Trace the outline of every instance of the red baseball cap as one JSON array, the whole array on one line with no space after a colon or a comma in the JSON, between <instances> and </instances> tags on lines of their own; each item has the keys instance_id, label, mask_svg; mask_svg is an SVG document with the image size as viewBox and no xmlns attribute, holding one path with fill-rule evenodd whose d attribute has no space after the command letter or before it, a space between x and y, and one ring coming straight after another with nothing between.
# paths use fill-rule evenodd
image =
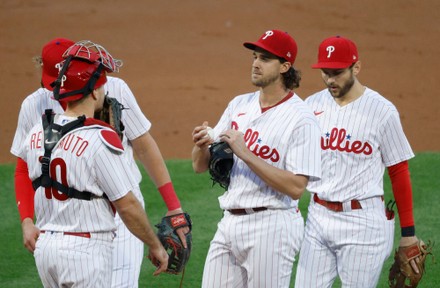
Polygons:
<instances>
[{"instance_id":1,"label":"red baseball cap","mask_svg":"<svg viewBox=\"0 0 440 288\"><path fill-rule=\"evenodd\" d=\"M354 63L358 61L358 53L356 45L354 42L346 38L339 36L335 36L326 39L321 43L319 47L318 58L318 63L312 65L312 68L331 69L344 69L349 67Z\"/></svg>"},{"instance_id":2,"label":"red baseball cap","mask_svg":"<svg viewBox=\"0 0 440 288\"><path fill-rule=\"evenodd\" d=\"M56 38L45 44L43 48L41 56L43 65L42 68L42 82L44 87L52 91L54 89L49 85L58 78L59 69L55 66L64 60L62 56L65 51L71 46L76 43L68 39L62 38Z\"/></svg>"},{"instance_id":3,"label":"red baseball cap","mask_svg":"<svg viewBox=\"0 0 440 288\"><path fill-rule=\"evenodd\" d=\"M253 50L258 47L267 51L279 57L284 59L292 64L294 63L297 55L297 45L294 39L286 32L278 30L269 30L262 35L257 42L246 42L242 44L247 48Z\"/></svg>"}]
</instances>

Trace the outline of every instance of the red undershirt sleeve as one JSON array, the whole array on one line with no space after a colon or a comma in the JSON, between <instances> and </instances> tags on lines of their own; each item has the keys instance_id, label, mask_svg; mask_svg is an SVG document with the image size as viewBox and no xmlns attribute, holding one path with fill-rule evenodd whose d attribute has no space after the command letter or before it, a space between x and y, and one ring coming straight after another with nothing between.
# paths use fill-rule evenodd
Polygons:
<instances>
[{"instance_id":1,"label":"red undershirt sleeve","mask_svg":"<svg viewBox=\"0 0 440 288\"><path fill-rule=\"evenodd\" d=\"M175 192L172 182L168 182L160 187L158 189L169 211L171 211L177 209L181 207L180 202Z\"/></svg>"},{"instance_id":2,"label":"red undershirt sleeve","mask_svg":"<svg viewBox=\"0 0 440 288\"><path fill-rule=\"evenodd\" d=\"M26 218L31 218L33 221L34 215L34 190L30 179L28 173L28 167L26 162L22 158L17 158L17 163L15 171L15 187L16 201L21 221L22 221Z\"/></svg>"},{"instance_id":3,"label":"red undershirt sleeve","mask_svg":"<svg viewBox=\"0 0 440 288\"><path fill-rule=\"evenodd\" d=\"M395 165L388 167L388 173L391 180L393 194L396 202L399 217L400 221L401 233L403 237L414 236L415 234L415 230L413 212L413 200L411 183L408 163L406 160Z\"/></svg>"}]
</instances>

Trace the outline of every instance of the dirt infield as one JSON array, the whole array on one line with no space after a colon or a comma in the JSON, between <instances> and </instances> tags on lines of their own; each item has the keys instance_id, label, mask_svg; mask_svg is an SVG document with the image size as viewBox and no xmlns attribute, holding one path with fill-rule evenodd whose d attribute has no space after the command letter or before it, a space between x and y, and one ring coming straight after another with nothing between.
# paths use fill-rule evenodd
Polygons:
<instances>
[{"instance_id":1,"label":"dirt infield","mask_svg":"<svg viewBox=\"0 0 440 288\"><path fill-rule=\"evenodd\" d=\"M193 127L207 120L214 125L228 103L234 96L254 89L250 83L251 54L241 44L245 41L254 41L267 29L287 30L298 42L299 50L296 67L302 71L303 79L297 93L303 98L315 91L323 88L319 72L309 68L316 58L317 47L322 39L337 34L352 38L358 45L363 66L359 78L362 83L379 92L393 102L400 112L404 128L414 151L440 151L440 126L437 113L440 109L440 101L437 95L440 85L436 75L440 61L440 1L434 0L417 1L413 0L328 1L324 0L304 1L282 0L263 1L225 0L152 1L124 0L93 1L1 0L0 6L1 102L0 110L2 117L0 129L1 163L15 161L9 152L15 129L21 101L39 86L39 71L34 68L31 57L40 53L43 44L56 37L63 37L75 40L90 39L103 45L117 58L124 59L124 66L118 76L127 82L136 96L140 105L153 124L151 132L158 143L165 158L190 158L192 145L191 134Z\"/></svg>"}]
</instances>

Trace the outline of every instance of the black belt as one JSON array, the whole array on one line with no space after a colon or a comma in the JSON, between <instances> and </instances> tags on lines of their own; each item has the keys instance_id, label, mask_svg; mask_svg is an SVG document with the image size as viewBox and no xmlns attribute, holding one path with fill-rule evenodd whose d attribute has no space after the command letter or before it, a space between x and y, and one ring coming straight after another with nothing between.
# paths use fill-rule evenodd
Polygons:
<instances>
[{"instance_id":1,"label":"black belt","mask_svg":"<svg viewBox=\"0 0 440 288\"><path fill-rule=\"evenodd\" d=\"M251 214L257 212L264 211L268 209L267 207L257 207L255 208L237 209L228 209L227 211L234 215L242 215Z\"/></svg>"}]
</instances>

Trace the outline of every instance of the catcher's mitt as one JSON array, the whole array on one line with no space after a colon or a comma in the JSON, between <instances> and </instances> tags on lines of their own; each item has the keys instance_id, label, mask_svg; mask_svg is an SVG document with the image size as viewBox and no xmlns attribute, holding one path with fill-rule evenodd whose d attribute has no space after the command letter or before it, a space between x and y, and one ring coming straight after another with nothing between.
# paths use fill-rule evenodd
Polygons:
<instances>
[{"instance_id":1,"label":"catcher's mitt","mask_svg":"<svg viewBox=\"0 0 440 288\"><path fill-rule=\"evenodd\" d=\"M117 99L111 97L105 96L104 104L101 111L95 113L94 118L101 120L111 125L117 133L122 141L123 137L123 132L125 128L122 122L121 123L121 118L122 110L126 108L120 103L119 103Z\"/></svg>"},{"instance_id":2,"label":"catcher's mitt","mask_svg":"<svg viewBox=\"0 0 440 288\"><path fill-rule=\"evenodd\" d=\"M420 281L424 273L425 269L425 262L427 255L432 254L432 246L430 241L427 245L423 241L419 240L418 242L412 245L405 247L399 247L395 252L394 258L394 262L390 269L389 274L389 286L392 288L407 288L416 287ZM419 271L418 275L415 273L409 261L418 257L419 260L415 262Z\"/></svg>"},{"instance_id":3,"label":"catcher's mitt","mask_svg":"<svg viewBox=\"0 0 440 288\"><path fill-rule=\"evenodd\" d=\"M191 236L192 223L189 214L185 213L181 213L175 215L163 217L160 224L155 225L158 229L157 235L169 256L167 272L173 274L177 274L183 271L190 257L192 245L192 234ZM186 235L187 248L185 248L175 230L182 227L189 227L190 231ZM152 263L157 266L155 262Z\"/></svg>"},{"instance_id":4,"label":"catcher's mitt","mask_svg":"<svg viewBox=\"0 0 440 288\"><path fill-rule=\"evenodd\" d=\"M230 175L233 164L233 152L229 145L225 142L215 142L209 146L209 150L211 155L209 162L209 172L213 181L213 185L217 183L227 191L230 181Z\"/></svg>"}]
</instances>

